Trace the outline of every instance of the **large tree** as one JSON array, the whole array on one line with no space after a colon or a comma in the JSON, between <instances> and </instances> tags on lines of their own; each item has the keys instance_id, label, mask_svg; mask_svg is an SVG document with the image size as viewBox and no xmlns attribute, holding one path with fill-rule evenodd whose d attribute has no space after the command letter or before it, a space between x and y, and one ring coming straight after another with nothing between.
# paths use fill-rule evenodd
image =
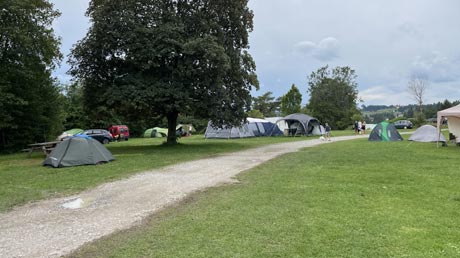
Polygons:
<instances>
[{"instance_id":1,"label":"large tree","mask_svg":"<svg viewBox=\"0 0 460 258\"><path fill-rule=\"evenodd\" d=\"M247 6L248 0L225 1L191 0L141 0L135 1L113 0L92 0L87 14L91 19L92 25L87 34L73 49L71 61L72 65L71 73L83 82L85 107L94 112L94 120L99 121L116 113L132 119L141 119L146 116L165 116L168 121L168 143L176 143L175 128L179 114L184 115L211 119L215 126L240 124L251 104L250 90L258 85L255 69L255 63L247 51L249 46L248 35L253 27L253 13Z\"/></svg>"},{"instance_id":2,"label":"large tree","mask_svg":"<svg viewBox=\"0 0 460 258\"><path fill-rule=\"evenodd\" d=\"M256 97L253 98L253 102L252 109L260 111L260 112L263 116L264 117L269 117L276 116L281 103L280 99L274 99L276 98L272 96L273 93L269 91L264 94L260 96Z\"/></svg>"},{"instance_id":3,"label":"large tree","mask_svg":"<svg viewBox=\"0 0 460 258\"><path fill-rule=\"evenodd\" d=\"M61 58L59 48L60 40L55 36L51 26L54 19L59 16L59 12L53 10L53 5L45 0L2 0L0 4L0 107L0 151L22 148L28 143L48 140L55 136L62 123L60 90L51 76L52 69Z\"/></svg>"},{"instance_id":4,"label":"large tree","mask_svg":"<svg viewBox=\"0 0 460 258\"><path fill-rule=\"evenodd\" d=\"M300 113L301 109L302 96L299 90L295 85L296 84L292 84L291 88L285 95L281 97L281 113L286 116L287 115L295 113Z\"/></svg>"},{"instance_id":5,"label":"large tree","mask_svg":"<svg viewBox=\"0 0 460 258\"><path fill-rule=\"evenodd\" d=\"M312 115L324 123L328 123L334 128L343 129L352 124L352 117L359 112L357 108L358 94L355 71L349 67L336 67L330 70L328 66L319 68L316 72L312 72L308 79L310 99L309 101L308 108L312 113Z\"/></svg>"}]
</instances>

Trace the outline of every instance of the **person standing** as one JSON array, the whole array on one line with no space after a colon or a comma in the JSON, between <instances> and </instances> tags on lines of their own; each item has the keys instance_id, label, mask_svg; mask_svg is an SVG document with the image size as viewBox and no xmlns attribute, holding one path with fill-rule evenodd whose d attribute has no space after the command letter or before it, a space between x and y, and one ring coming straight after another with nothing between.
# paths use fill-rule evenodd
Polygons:
<instances>
[{"instance_id":1,"label":"person standing","mask_svg":"<svg viewBox=\"0 0 460 258\"><path fill-rule=\"evenodd\" d=\"M327 122L325 125L325 137L327 141L331 141L331 128L328 124Z\"/></svg>"},{"instance_id":2,"label":"person standing","mask_svg":"<svg viewBox=\"0 0 460 258\"><path fill-rule=\"evenodd\" d=\"M363 119L362 126L362 131L365 136L366 133L366 123Z\"/></svg>"},{"instance_id":3,"label":"person standing","mask_svg":"<svg viewBox=\"0 0 460 258\"><path fill-rule=\"evenodd\" d=\"M362 122L360 121L358 121L358 134L361 134L362 128Z\"/></svg>"}]
</instances>

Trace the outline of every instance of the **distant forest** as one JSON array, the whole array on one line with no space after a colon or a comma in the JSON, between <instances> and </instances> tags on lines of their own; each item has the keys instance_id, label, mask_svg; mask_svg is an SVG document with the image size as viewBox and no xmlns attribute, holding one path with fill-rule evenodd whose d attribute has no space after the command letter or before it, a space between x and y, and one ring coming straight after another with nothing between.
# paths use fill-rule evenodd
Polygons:
<instances>
[{"instance_id":1,"label":"distant forest","mask_svg":"<svg viewBox=\"0 0 460 258\"><path fill-rule=\"evenodd\" d=\"M396 105L368 105L370 106L362 105L361 110L365 120L369 123L375 123L380 122L386 120L392 120L396 118L415 119L417 113L419 109L418 105L413 104L411 105L402 106ZM437 112L444 109L460 104L460 100L452 102L445 100L446 101L431 104L427 104L422 106L423 113L423 117L428 120L437 117Z\"/></svg>"}]
</instances>

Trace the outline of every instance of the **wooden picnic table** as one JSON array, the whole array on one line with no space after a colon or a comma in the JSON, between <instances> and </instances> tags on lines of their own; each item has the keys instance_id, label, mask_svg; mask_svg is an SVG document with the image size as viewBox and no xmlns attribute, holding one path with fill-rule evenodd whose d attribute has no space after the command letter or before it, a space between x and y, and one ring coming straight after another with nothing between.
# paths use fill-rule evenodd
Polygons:
<instances>
[{"instance_id":1,"label":"wooden picnic table","mask_svg":"<svg viewBox=\"0 0 460 258\"><path fill-rule=\"evenodd\" d=\"M30 157L33 151L42 151L47 157L51 152L56 146L56 145L60 143L62 141L53 141L51 142L44 142L40 143L28 144L28 148L23 150L24 151L28 152L28 157Z\"/></svg>"}]
</instances>

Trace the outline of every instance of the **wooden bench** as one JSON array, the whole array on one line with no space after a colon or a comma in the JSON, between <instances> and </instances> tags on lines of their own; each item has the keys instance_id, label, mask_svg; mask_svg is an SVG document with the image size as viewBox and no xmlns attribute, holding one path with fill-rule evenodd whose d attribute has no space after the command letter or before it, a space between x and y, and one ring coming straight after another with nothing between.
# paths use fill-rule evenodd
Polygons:
<instances>
[{"instance_id":1,"label":"wooden bench","mask_svg":"<svg viewBox=\"0 0 460 258\"><path fill-rule=\"evenodd\" d=\"M60 143L60 141L54 141L52 142L36 143L28 145L28 148L21 150L24 152L28 152L28 157L31 157L32 153L32 152L37 151L42 152L47 156L53 151L56 146L56 145Z\"/></svg>"}]
</instances>

